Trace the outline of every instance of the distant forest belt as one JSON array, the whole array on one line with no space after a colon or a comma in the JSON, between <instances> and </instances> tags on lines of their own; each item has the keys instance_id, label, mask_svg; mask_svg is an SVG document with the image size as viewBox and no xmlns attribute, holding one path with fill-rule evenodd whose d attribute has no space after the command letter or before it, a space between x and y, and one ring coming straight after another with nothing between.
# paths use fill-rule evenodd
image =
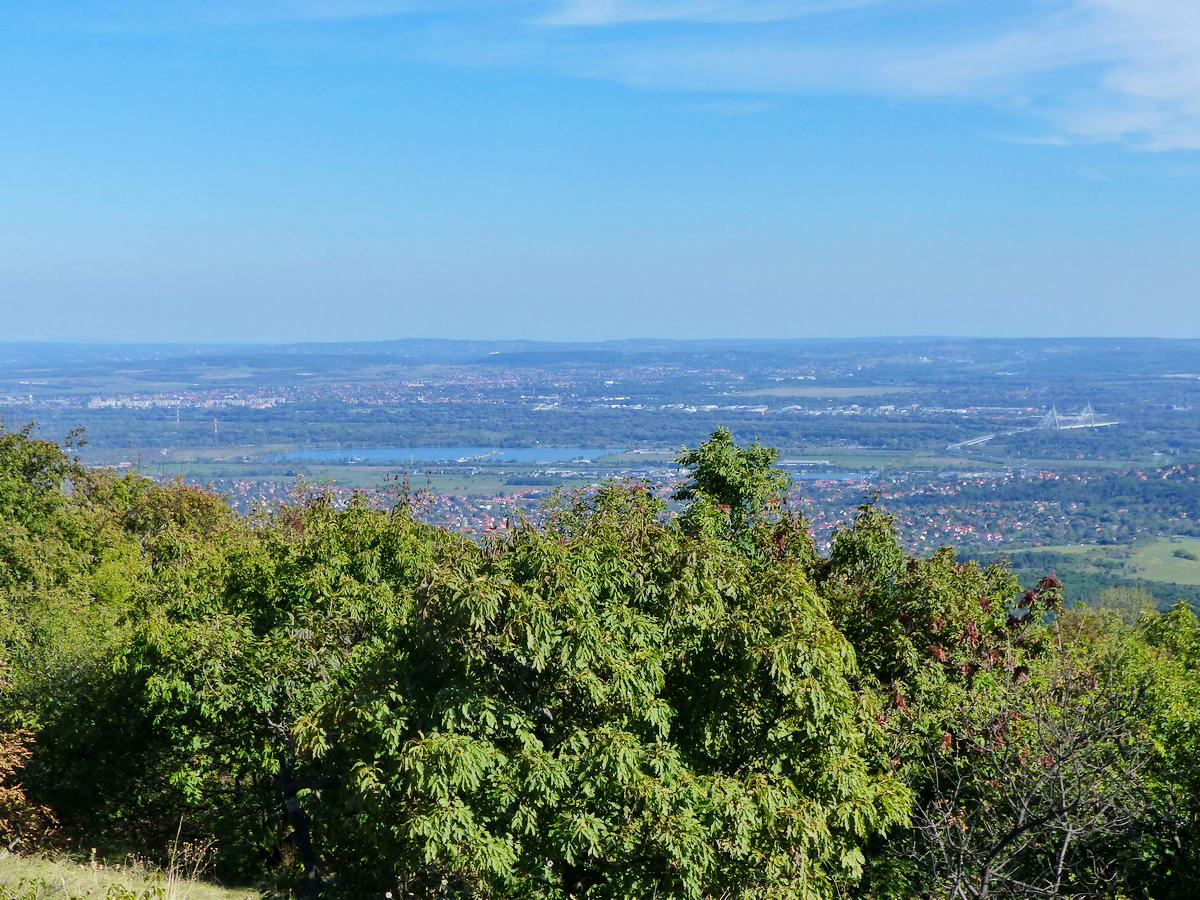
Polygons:
<instances>
[{"instance_id":1,"label":"distant forest belt","mask_svg":"<svg viewBox=\"0 0 1200 900\"><path fill-rule=\"evenodd\" d=\"M931 390L927 387L907 386L864 386L842 387L798 386L783 386L749 391L736 392L738 396L803 397L825 399L838 399L856 397L868 397L899 393L911 393Z\"/></svg>"}]
</instances>

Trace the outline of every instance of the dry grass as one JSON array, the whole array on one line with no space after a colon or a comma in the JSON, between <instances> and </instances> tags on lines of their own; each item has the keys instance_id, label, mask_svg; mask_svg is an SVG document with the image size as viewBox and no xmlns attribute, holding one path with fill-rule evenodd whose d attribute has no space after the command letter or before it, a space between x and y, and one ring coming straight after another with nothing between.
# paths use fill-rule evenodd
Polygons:
<instances>
[{"instance_id":1,"label":"dry grass","mask_svg":"<svg viewBox=\"0 0 1200 900\"><path fill-rule=\"evenodd\" d=\"M113 884L138 894L161 887L163 900L260 900L261 895L255 891L227 889L204 883L189 877L185 864L173 865L165 871L159 871L135 862L118 865L106 864L100 861L78 862L38 857L20 857L0 855L0 898L7 896L23 881L46 884L45 892L23 895L48 900L61 900L65 898L104 898Z\"/></svg>"}]
</instances>

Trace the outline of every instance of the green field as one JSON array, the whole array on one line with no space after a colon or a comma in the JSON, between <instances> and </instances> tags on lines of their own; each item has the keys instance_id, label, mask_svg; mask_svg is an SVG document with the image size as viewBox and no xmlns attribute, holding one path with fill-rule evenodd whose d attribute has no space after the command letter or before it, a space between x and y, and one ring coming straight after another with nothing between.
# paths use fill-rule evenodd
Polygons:
<instances>
[{"instance_id":1,"label":"green field","mask_svg":"<svg viewBox=\"0 0 1200 900\"><path fill-rule=\"evenodd\" d=\"M800 460L822 460L840 468L853 470L903 468L907 469L954 468L966 467L978 469L981 465L980 461L943 455L939 452L931 452L924 450L874 450L862 448L830 447L819 447L783 450L779 458L781 462Z\"/></svg>"},{"instance_id":2,"label":"green field","mask_svg":"<svg viewBox=\"0 0 1200 900\"><path fill-rule=\"evenodd\" d=\"M1179 557L1174 554L1179 550L1200 558L1200 539L1192 538L1182 538L1175 542L1167 541L1160 541L1135 550L1133 561L1137 569L1146 577L1152 580L1168 581L1188 585L1200 585L1200 561Z\"/></svg>"},{"instance_id":3,"label":"green field","mask_svg":"<svg viewBox=\"0 0 1200 900\"><path fill-rule=\"evenodd\" d=\"M1029 552L1043 552L1063 554L1076 558L1081 571L1109 574L1118 574L1125 577L1185 585L1200 585L1200 538L1182 537L1170 537L1143 543L1120 545L1053 545L1028 548ZM1196 561L1175 554L1190 554L1197 556Z\"/></svg>"}]
</instances>

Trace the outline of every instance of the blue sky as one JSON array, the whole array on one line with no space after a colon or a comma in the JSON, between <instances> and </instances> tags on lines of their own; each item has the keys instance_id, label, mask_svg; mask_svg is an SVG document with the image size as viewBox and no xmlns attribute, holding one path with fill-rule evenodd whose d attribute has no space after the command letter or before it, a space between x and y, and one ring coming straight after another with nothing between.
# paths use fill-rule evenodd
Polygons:
<instances>
[{"instance_id":1,"label":"blue sky","mask_svg":"<svg viewBox=\"0 0 1200 900\"><path fill-rule=\"evenodd\" d=\"M569 0L238 0L126 2L10 0L0 7L0 306L4 340L350 340L415 336L568 339L943 334L1200 336L1200 4L1192 0Z\"/></svg>"}]
</instances>

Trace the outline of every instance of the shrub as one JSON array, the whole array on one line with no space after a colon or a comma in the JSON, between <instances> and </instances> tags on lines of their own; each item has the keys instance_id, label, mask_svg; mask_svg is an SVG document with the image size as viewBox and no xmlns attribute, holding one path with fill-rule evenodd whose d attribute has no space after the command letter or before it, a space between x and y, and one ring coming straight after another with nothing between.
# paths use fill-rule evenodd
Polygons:
<instances>
[{"instance_id":1,"label":"shrub","mask_svg":"<svg viewBox=\"0 0 1200 900\"><path fill-rule=\"evenodd\" d=\"M12 851L20 850L25 851L47 843L54 833L56 822L48 809L29 800L24 789L17 780L17 775L31 755L32 733L24 729L0 735L0 846Z\"/></svg>"}]
</instances>

